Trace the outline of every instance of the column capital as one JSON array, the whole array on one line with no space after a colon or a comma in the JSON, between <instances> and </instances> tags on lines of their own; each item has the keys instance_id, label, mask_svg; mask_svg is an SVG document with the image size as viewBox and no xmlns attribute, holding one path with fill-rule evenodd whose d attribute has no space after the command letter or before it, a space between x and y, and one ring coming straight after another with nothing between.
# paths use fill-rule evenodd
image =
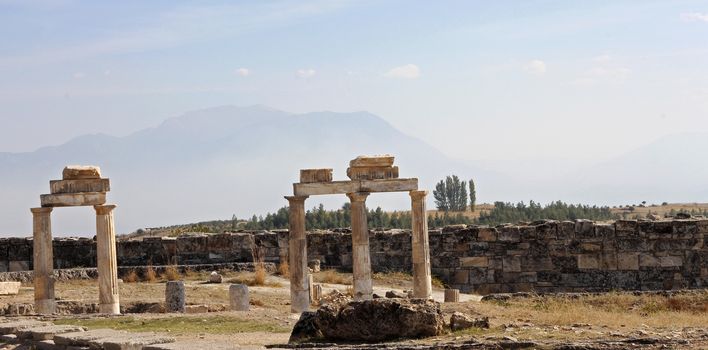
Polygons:
<instances>
[{"instance_id":1,"label":"column capital","mask_svg":"<svg viewBox=\"0 0 708 350\"><path fill-rule=\"evenodd\" d=\"M428 191L424 190L413 190L415 191L410 191L409 193L412 199L425 199L428 193Z\"/></svg>"},{"instance_id":2,"label":"column capital","mask_svg":"<svg viewBox=\"0 0 708 350\"><path fill-rule=\"evenodd\" d=\"M351 202L364 202L370 193L366 192L357 192L353 193L349 193L345 194L350 198Z\"/></svg>"},{"instance_id":3,"label":"column capital","mask_svg":"<svg viewBox=\"0 0 708 350\"><path fill-rule=\"evenodd\" d=\"M47 214L52 212L53 208L51 207L40 207L36 208L30 208L31 212L34 214Z\"/></svg>"},{"instance_id":4,"label":"column capital","mask_svg":"<svg viewBox=\"0 0 708 350\"><path fill-rule=\"evenodd\" d=\"M95 209L97 215L106 215L111 213L117 206L112 204L108 204L106 205L94 205L94 209Z\"/></svg>"},{"instance_id":5,"label":"column capital","mask_svg":"<svg viewBox=\"0 0 708 350\"><path fill-rule=\"evenodd\" d=\"M304 201L310 196L284 196L284 198L288 200L289 203L300 203L300 202L304 203Z\"/></svg>"}]
</instances>

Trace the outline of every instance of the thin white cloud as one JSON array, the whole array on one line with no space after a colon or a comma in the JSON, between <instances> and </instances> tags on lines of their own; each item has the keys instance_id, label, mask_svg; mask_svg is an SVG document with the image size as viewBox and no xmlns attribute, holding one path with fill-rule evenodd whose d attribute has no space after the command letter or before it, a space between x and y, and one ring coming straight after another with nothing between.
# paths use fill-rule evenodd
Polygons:
<instances>
[{"instance_id":1,"label":"thin white cloud","mask_svg":"<svg viewBox=\"0 0 708 350\"><path fill-rule=\"evenodd\" d=\"M406 65L395 67L390 70L383 75L388 78L407 79L416 79L420 77L420 69L417 65L413 64L406 64Z\"/></svg>"},{"instance_id":2,"label":"thin white cloud","mask_svg":"<svg viewBox=\"0 0 708 350\"><path fill-rule=\"evenodd\" d=\"M689 21L694 22L692 21L708 22L708 13L691 12L689 13L682 13L680 17L681 17L681 19L685 21Z\"/></svg>"},{"instance_id":3,"label":"thin white cloud","mask_svg":"<svg viewBox=\"0 0 708 350\"><path fill-rule=\"evenodd\" d=\"M543 75L546 73L547 69L546 63L544 61L536 59L529 62L524 65L524 70L528 73L538 75Z\"/></svg>"},{"instance_id":4,"label":"thin white cloud","mask_svg":"<svg viewBox=\"0 0 708 350\"><path fill-rule=\"evenodd\" d=\"M246 77L250 75L250 70L246 68L238 68L237 70L236 68L235 74L242 77Z\"/></svg>"},{"instance_id":5,"label":"thin white cloud","mask_svg":"<svg viewBox=\"0 0 708 350\"><path fill-rule=\"evenodd\" d=\"M82 79L87 75L83 72L76 72L73 74L73 78L76 79Z\"/></svg>"},{"instance_id":6,"label":"thin white cloud","mask_svg":"<svg viewBox=\"0 0 708 350\"><path fill-rule=\"evenodd\" d=\"M308 69L300 69L296 71L296 75L301 78L306 79L313 77L316 73L317 72L313 69L312 68Z\"/></svg>"},{"instance_id":7,"label":"thin white cloud","mask_svg":"<svg viewBox=\"0 0 708 350\"><path fill-rule=\"evenodd\" d=\"M319 0L311 3L281 1L273 3L257 2L241 4L176 6L167 12L155 14L142 22L151 24L141 28L118 31L116 35L104 37L74 45L59 45L54 48L34 51L20 52L0 57L0 67L14 68L41 65L69 61L73 61L108 55L142 52L174 47L205 40L228 38L259 29L285 26L295 21L336 11L348 5L348 1L331 1Z\"/></svg>"}]
</instances>

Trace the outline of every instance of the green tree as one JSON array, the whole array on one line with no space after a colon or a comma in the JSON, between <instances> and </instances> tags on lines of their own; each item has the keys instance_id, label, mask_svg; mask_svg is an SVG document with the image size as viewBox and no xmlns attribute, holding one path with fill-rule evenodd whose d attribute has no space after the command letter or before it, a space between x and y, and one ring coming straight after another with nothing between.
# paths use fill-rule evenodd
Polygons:
<instances>
[{"instance_id":1,"label":"green tree","mask_svg":"<svg viewBox=\"0 0 708 350\"><path fill-rule=\"evenodd\" d=\"M473 213L474 212L476 208L476 191L475 184L472 178L469 181L469 189L470 205L470 209Z\"/></svg>"}]
</instances>

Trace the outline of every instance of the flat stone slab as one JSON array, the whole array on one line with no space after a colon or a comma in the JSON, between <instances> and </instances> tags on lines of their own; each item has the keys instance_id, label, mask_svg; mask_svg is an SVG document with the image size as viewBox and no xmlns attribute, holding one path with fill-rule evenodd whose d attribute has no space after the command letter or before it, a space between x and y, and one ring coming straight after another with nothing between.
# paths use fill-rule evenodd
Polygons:
<instances>
[{"instance_id":1,"label":"flat stone slab","mask_svg":"<svg viewBox=\"0 0 708 350\"><path fill-rule=\"evenodd\" d=\"M140 350L148 345L170 343L175 342L175 338L166 336L159 335L154 333L129 333L124 336L105 338L89 342L89 347L94 348L108 350Z\"/></svg>"},{"instance_id":2,"label":"flat stone slab","mask_svg":"<svg viewBox=\"0 0 708 350\"><path fill-rule=\"evenodd\" d=\"M101 205L106 203L106 193L96 192L85 192L81 193L48 194L40 195L41 207L56 207L79 206L86 206Z\"/></svg>"},{"instance_id":3,"label":"flat stone slab","mask_svg":"<svg viewBox=\"0 0 708 350\"><path fill-rule=\"evenodd\" d=\"M103 339L123 337L128 337L128 333L125 331L121 331L110 329L96 329L83 332L73 332L54 335L54 343L58 345L81 347L86 347L90 346L90 343Z\"/></svg>"},{"instance_id":4,"label":"flat stone slab","mask_svg":"<svg viewBox=\"0 0 708 350\"><path fill-rule=\"evenodd\" d=\"M37 327L53 325L51 323L35 320L19 320L15 321L0 323L0 334L4 335L18 332L20 330L32 327Z\"/></svg>"},{"instance_id":5,"label":"flat stone slab","mask_svg":"<svg viewBox=\"0 0 708 350\"><path fill-rule=\"evenodd\" d=\"M365 155L359 156L354 159L350 161L350 167L389 167L393 165L395 157L391 155L385 154L387 155Z\"/></svg>"},{"instance_id":6,"label":"flat stone slab","mask_svg":"<svg viewBox=\"0 0 708 350\"><path fill-rule=\"evenodd\" d=\"M96 166L88 165L70 165L63 168L62 176L64 180L87 179L97 179L101 177L100 167Z\"/></svg>"},{"instance_id":7,"label":"flat stone slab","mask_svg":"<svg viewBox=\"0 0 708 350\"><path fill-rule=\"evenodd\" d=\"M18 342L18 339L16 335L12 334L7 334L0 336L0 342L11 344Z\"/></svg>"},{"instance_id":8,"label":"flat stone slab","mask_svg":"<svg viewBox=\"0 0 708 350\"><path fill-rule=\"evenodd\" d=\"M353 167L347 168L347 175L350 179L355 180L366 180L389 179L394 179L399 177L399 170L398 166L394 166L390 167Z\"/></svg>"},{"instance_id":9,"label":"flat stone slab","mask_svg":"<svg viewBox=\"0 0 708 350\"><path fill-rule=\"evenodd\" d=\"M21 282L0 282L0 295L17 295L21 286Z\"/></svg>"},{"instance_id":10,"label":"flat stone slab","mask_svg":"<svg viewBox=\"0 0 708 350\"><path fill-rule=\"evenodd\" d=\"M80 326L64 325L50 325L46 326L30 327L17 331L18 338L23 339L21 340L30 339L35 341L48 340L52 340L56 334L85 331L86 329Z\"/></svg>"},{"instance_id":11,"label":"flat stone slab","mask_svg":"<svg viewBox=\"0 0 708 350\"><path fill-rule=\"evenodd\" d=\"M35 342L34 347L34 349L41 350L57 350L61 348L59 346L58 348L52 340L43 340L41 341Z\"/></svg>"},{"instance_id":12,"label":"flat stone slab","mask_svg":"<svg viewBox=\"0 0 708 350\"><path fill-rule=\"evenodd\" d=\"M106 178L100 179L88 179L66 180L50 180L50 193L53 194L74 193L93 192L106 192L110 191L110 180Z\"/></svg>"},{"instance_id":13,"label":"flat stone slab","mask_svg":"<svg viewBox=\"0 0 708 350\"><path fill-rule=\"evenodd\" d=\"M231 342L223 342L204 340L190 340L188 341L181 341L165 344L156 344L143 347L143 350L193 350L197 349L220 350L224 350L243 349L240 346Z\"/></svg>"},{"instance_id":14,"label":"flat stone slab","mask_svg":"<svg viewBox=\"0 0 708 350\"><path fill-rule=\"evenodd\" d=\"M333 178L333 170L330 168L323 168L319 169L300 169L300 182L304 183L331 182Z\"/></svg>"}]
</instances>

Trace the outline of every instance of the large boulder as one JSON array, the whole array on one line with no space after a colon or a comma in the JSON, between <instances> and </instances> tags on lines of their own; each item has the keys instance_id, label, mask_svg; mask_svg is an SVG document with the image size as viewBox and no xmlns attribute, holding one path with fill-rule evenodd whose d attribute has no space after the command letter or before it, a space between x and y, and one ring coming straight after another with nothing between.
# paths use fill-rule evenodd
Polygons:
<instances>
[{"instance_id":1,"label":"large boulder","mask_svg":"<svg viewBox=\"0 0 708 350\"><path fill-rule=\"evenodd\" d=\"M473 318L469 316L459 312L455 312L451 315L450 322L450 327L452 331L456 331L471 328L489 328L489 317L477 318Z\"/></svg>"},{"instance_id":2,"label":"large boulder","mask_svg":"<svg viewBox=\"0 0 708 350\"><path fill-rule=\"evenodd\" d=\"M431 300L421 299L373 299L375 300L355 301L347 303L327 303L314 312L304 312L294 328L290 338L290 342L299 342L315 340L367 342L378 342L406 338L417 338L441 335L444 331L444 320L439 303Z\"/></svg>"}]
</instances>

